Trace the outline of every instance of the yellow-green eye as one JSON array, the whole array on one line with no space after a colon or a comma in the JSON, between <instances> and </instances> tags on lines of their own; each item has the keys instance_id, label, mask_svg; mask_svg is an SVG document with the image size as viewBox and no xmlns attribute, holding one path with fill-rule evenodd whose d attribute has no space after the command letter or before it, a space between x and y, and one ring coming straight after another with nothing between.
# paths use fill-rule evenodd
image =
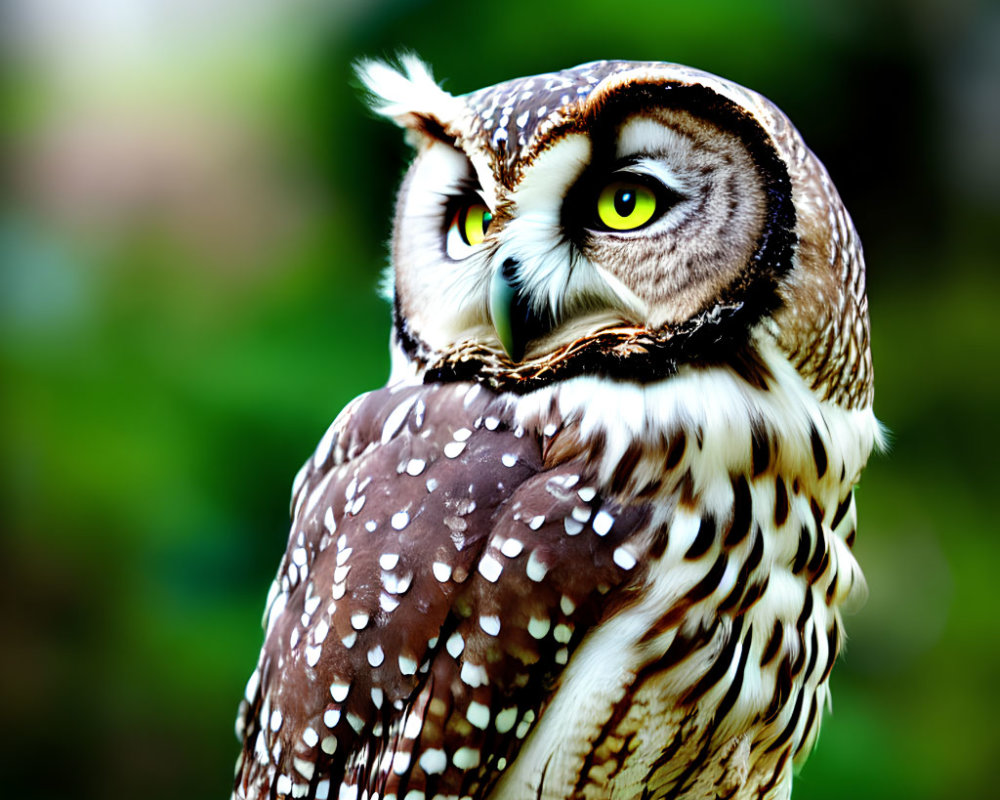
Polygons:
<instances>
[{"instance_id":1,"label":"yellow-green eye","mask_svg":"<svg viewBox=\"0 0 1000 800\"><path fill-rule=\"evenodd\" d=\"M607 185L600 193L597 203L599 221L608 228L615 230L634 230L648 223L655 215L657 208L656 194L644 184L626 181L616 181Z\"/></svg>"},{"instance_id":2,"label":"yellow-green eye","mask_svg":"<svg viewBox=\"0 0 1000 800\"><path fill-rule=\"evenodd\" d=\"M451 221L446 238L446 249L449 257L459 260L469 255L472 248L482 243L493 216L486 205L478 202L462 207L456 212Z\"/></svg>"},{"instance_id":3,"label":"yellow-green eye","mask_svg":"<svg viewBox=\"0 0 1000 800\"><path fill-rule=\"evenodd\" d=\"M492 214L484 204L473 204L458 213L459 229L462 237L466 244L473 246L480 244L483 240L487 229L492 219Z\"/></svg>"}]
</instances>

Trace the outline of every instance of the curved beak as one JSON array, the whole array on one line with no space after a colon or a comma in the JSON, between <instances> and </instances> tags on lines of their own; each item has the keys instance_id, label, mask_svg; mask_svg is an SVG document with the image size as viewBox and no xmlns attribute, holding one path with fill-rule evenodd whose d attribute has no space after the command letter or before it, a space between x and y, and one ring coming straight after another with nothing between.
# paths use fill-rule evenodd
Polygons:
<instances>
[{"instance_id":1,"label":"curved beak","mask_svg":"<svg viewBox=\"0 0 1000 800\"><path fill-rule=\"evenodd\" d=\"M520 262L512 258L506 258L499 269L494 272L490 285L489 310L495 331L505 351L512 361L520 362L523 358L529 343L550 331L554 325L550 314L539 315L534 311L529 299L521 290L518 273Z\"/></svg>"}]
</instances>

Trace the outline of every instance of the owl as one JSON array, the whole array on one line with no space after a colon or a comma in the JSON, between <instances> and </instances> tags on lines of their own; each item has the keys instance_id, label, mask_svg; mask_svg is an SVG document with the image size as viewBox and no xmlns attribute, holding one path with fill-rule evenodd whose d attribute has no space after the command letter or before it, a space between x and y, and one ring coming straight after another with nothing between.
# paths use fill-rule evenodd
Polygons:
<instances>
[{"instance_id":1,"label":"owl","mask_svg":"<svg viewBox=\"0 0 1000 800\"><path fill-rule=\"evenodd\" d=\"M291 534L264 612L265 641L240 707L234 797L369 800L636 798L784 798L790 796L793 766L808 756L829 698L828 679L843 639L841 612L864 599L865 583L852 551L857 526L853 488L881 433L875 416L863 258L856 232L825 169L783 113L762 96L723 79L679 64L603 61L511 81L458 97L444 91L416 57L405 57L398 68L372 61L358 68L377 111L402 127L416 154L399 191L392 244L392 367L388 385L356 398L337 417L293 482Z\"/></svg>"}]
</instances>

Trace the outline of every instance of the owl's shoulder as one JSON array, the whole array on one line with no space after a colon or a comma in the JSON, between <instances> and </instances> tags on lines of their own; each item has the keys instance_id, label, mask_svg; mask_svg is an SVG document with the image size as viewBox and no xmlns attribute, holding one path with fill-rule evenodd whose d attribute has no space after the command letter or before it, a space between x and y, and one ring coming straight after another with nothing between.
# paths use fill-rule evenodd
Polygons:
<instances>
[{"instance_id":1,"label":"owl's shoulder","mask_svg":"<svg viewBox=\"0 0 1000 800\"><path fill-rule=\"evenodd\" d=\"M558 426L527 430L517 423L510 399L471 384L430 384L387 387L359 397L335 420L297 481L292 528L265 614L266 641L241 720L248 741L261 740L255 760L243 767L260 782L317 770L347 782L364 773L383 787L404 774L410 788L430 779L465 793L477 774L493 774L500 759L512 760L579 639L607 612L608 596L641 573L639 540L649 524L650 508L642 502L627 504L598 490L585 453L572 447L557 456L552 446L562 432ZM409 753L463 753L439 773L432 754L425 764L409 764Z\"/></svg>"}]
</instances>

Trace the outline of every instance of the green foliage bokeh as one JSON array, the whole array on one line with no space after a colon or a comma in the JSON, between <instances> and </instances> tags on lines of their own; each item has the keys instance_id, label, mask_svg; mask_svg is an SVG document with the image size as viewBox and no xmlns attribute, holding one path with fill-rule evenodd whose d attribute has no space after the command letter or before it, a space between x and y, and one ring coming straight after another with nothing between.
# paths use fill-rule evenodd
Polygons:
<instances>
[{"instance_id":1,"label":"green foliage bokeh","mask_svg":"<svg viewBox=\"0 0 1000 800\"><path fill-rule=\"evenodd\" d=\"M858 554L872 590L867 608L847 621L850 645L833 675L834 703L817 750L797 780L795 798L988 798L994 785L1000 639L992 572L1000 558L991 496L997 484L998 329L992 316L1000 283L993 240L1000 225L1000 126L997 121L1000 14L980 3L746 2L511 2L473 7L461 2L261 3L205 3L217 16L172 28L157 18L125 71L85 31L39 43L37 27L26 23L7 37L0 132L12 179L0 207L0 608L3 625L0 690L4 737L3 782L11 797L226 797L237 751L231 725L261 640L259 613L287 534L287 501L291 478L340 407L386 379L389 308L377 295L398 179L407 158L399 133L364 110L350 66L356 58L416 50L453 92L601 58L671 59L719 73L765 93L786 111L831 171L867 247L878 413L892 432L892 451L873 460L860 485ZM169 12L170 3L137 3Z\"/></svg>"}]
</instances>

